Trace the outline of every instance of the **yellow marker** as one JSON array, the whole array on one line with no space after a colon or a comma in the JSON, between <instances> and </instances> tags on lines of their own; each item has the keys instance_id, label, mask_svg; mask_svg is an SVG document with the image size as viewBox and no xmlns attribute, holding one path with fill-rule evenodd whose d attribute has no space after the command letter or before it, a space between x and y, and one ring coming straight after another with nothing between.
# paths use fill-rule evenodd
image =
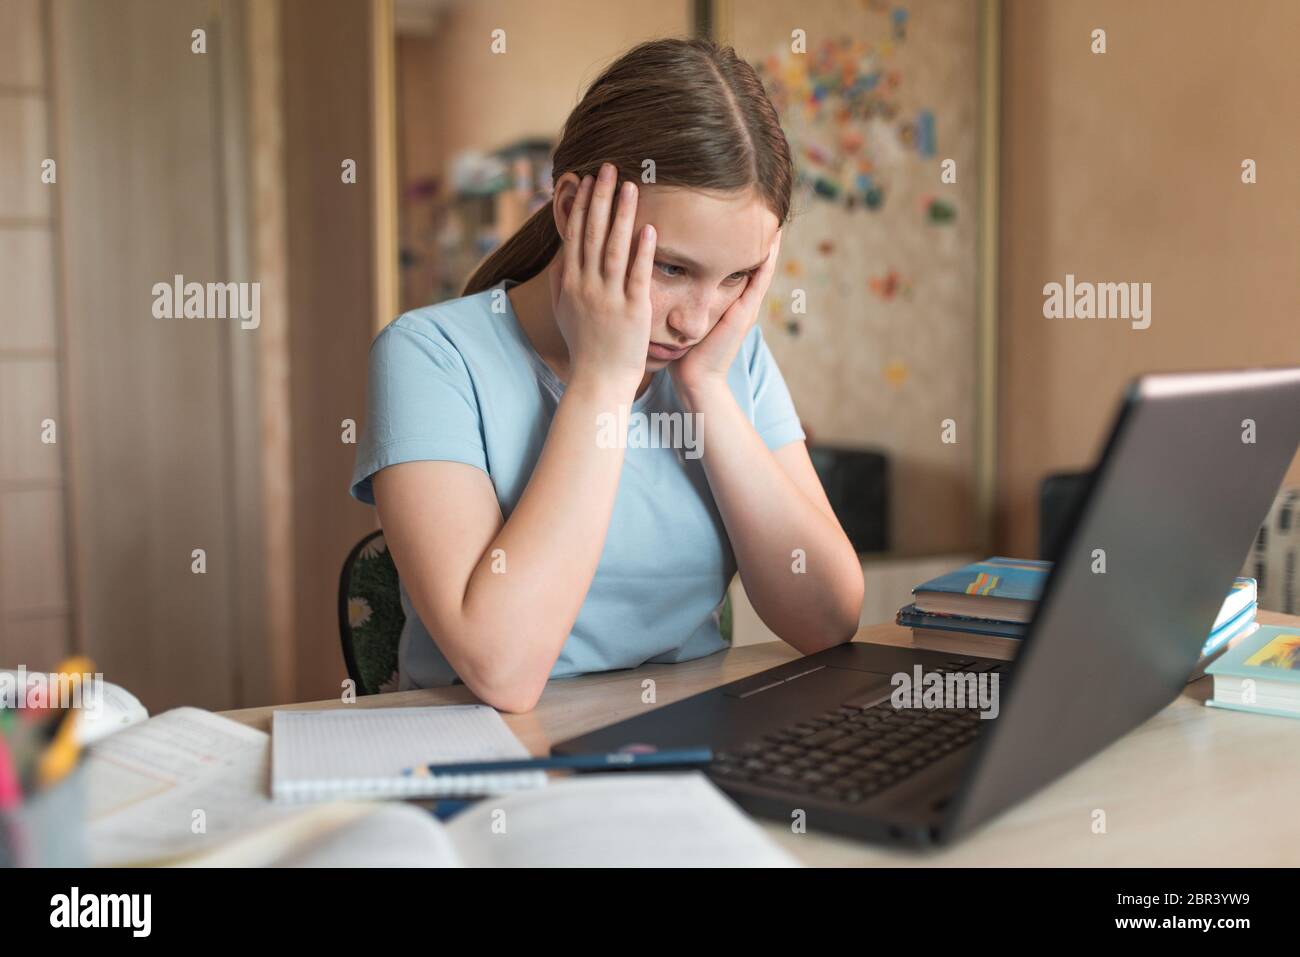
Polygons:
<instances>
[{"instance_id":1,"label":"yellow marker","mask_svg":"<svg viewBox=\"0 0 1300 957\"><path fill-rule=\"evenodd\" d=\"M36 768L38 785L42 788L48 788L67 776L76 766L80 752L77 733L79 718L79 709L69 707L62 710L52 739L40 756ZM81 687L84 675L93 674L93 664L87 657L79 656L65 660L55 671L54 675L67 675L69 691Z\"/></svg>"}]
</instances>

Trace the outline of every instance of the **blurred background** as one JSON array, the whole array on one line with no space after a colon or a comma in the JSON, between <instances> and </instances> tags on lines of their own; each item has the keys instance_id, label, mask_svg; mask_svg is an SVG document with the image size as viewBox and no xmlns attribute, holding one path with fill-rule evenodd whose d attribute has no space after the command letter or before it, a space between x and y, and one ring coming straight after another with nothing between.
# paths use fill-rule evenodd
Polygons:
<instances>
[{"instance_id":1,"label":"blurred background","mask_svg":"<svg viewBox=\"0 0 1300 957\"><path fill-rule=\"evenodd\" d=\"M915 582L988 554L1046 558L1077 476L1093 462L1127 380L1140 372L1300 363L1300 132L1294 40L1300 33L1300 3L1031 0L659 0L0 0L0 666L44 669L79 650L154 712L183 703L216 709L335 697L346 674L339 644L339 567L377 517L346 494L364 409L367 348L376 331L401 312L458 295L473 266L550 195L550 152L565 117L603 66L644 38L706 34L733 45L763 76L795 152L798 189L762 329L789 383L824 482L864 561L867 623L891 619ZM1152 325L1043 319L1043 284L1079 281L1152 283ZM155 318L155 285L184 282L258 282L260 321ZM1262 578L1260 607L1296 612L1295 555L1271 539L1243 559ZM771 638L733 584L738 644ZM1284 534L1300 501L1297 460L1274 513ZM793 291L805 291L807 311L791 312Z\"/></svg>"}]
</instances>

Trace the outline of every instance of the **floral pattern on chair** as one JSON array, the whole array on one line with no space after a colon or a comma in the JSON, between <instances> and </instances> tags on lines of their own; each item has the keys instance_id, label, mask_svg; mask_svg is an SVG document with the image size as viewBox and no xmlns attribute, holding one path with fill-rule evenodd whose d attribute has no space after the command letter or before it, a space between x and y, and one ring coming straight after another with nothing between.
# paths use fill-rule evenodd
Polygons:
<instances>
[{"instance_id":1,"label":"floral pattern on chair","mask_svg":"<svg viewBox=\"0 0 1300 957\"><path fill-rule=\"evenodd\" d=\"M398 646L406 616L401 605L398 575L381 530L367 535L355 546L345 562L340 581L340 630L344 656L349 675L356 683L358 694L374 694L398 690Z\"/></svg>"}]
</instances>

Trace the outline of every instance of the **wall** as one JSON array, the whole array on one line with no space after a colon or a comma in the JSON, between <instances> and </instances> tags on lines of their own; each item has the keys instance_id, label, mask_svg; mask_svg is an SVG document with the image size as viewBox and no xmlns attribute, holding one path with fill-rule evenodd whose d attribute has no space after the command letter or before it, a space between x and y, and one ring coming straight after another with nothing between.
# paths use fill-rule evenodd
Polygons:
<instances>
[{"instance_id":1,"label":"wall","mask_svg":"<svg viewBox=\"0 0 1300 957\"><path fill-rule=\"evenodd\" d=\"M347 0L283 0L280 30L282 40L284 149L288 250L289 353L292 359L290 410L293 484L295 698L299 700L338 695L345 672L339 642L336 599L339 571L351 545L377 524L373 510L351 499L347 492L357 446L342 441L344 419L364 422L366 373L374 307L374 208L372 148L371 6ZM357 160L357 183L343 183L341 163L348 158Z\"/></svg>"},{"instance_id":2,"label":"wall","mask_svg":"<svg viewBox=\"0 0 1300 957\"><path fill-rule=\"evenodd\" d=\"M61 266L68 386L60 442L68 444L74 580L77 586L76 647L91 656L108 678L135 692L152 712L184 703L218 709L239 702L240 661L235 639L241 603L239 519L234 452L239 425L233 410L235 336L249 336L230 320L154 318L152 286L180 274L188 281L226 280L228 276L219 77L219 31L214 10L207 2L57 0L52 6L53 65ZM208 53L191 53L191 30L210 29ZM206 573L192 573L194 548L206 552Z\"/></svg>"},{"instance_id":3,"label":"wall","mask_svg":"<svg viewBox=\"0 0 1300 957\"><path fill-rule=\"evenodd\" d=\"M4 183L39 182L39 157L58 157L59 186L24 190L23 222L0 222L26 231L2 267L15 270L14 349L0 353L10 419L0 418L7 473L0 477L0 547L5 551L0 617L23 621L0 636L0 663L43 663L75 646L155 712L182 703L215 709L337 695L344 674L335 612L339 567L352 544L374 525L374 513L346 495L355 449L343 440L343 421L363 419L366 361L376 309L375 147L371 37L377 5L353 2L157 0L53 0L51 12L54 133L46 146L41 83L26 79L21 113L3 117L6 136ZM256 281L262 285L261 324L251 331L230 320L159 320L152 316L152 286L179 273L188 281ZM28 21L36 4L7 3L0 12L26 32L2 67L37 75ZM54 277L38 242L48 238L58 208L61 297L44 288ZM63 572L60 450L67 457L70 569ZM33 443L37 413L59 417L59 447ZM66 352L66 409L54 399L60 347ZM357 183L342 183L340 163L357 159ZM207 30L207 52L191 51L191 30ZM206 571L193 574L191 552L205 551ZM59 313L67 327L62 347L56 330ZM63 636L74 611L73 641Z\"/></svg>"},{"instance_id":4,"label":"wall","mask_svg":"<svg viewBox=\"0 0 1300 957\"><path fill-rule=\"evenodd\" d=\"M424 179L448 177L452 158L463 150L491 151L525 137L554 139L585 88L605 64L639 41L660 36L687 36L691 29L691 3L686 0L655 4L621 4L611 17L606 4L589 0L554 0L543 5L512 0L476 0L446 4L433 26L402 35L397 43L400 180L405 189ZM436 299L440 276L456 265L436 262L438 247L432 225L435 199L431 197L402 203L402 243L417 259L403 271L403 302L411 309ZM494 55L489 47L494 29L505 30L506 53ZM468 271L456 281L458 290L468 276Z\"/></svg>"},{"instance_id":5,"label":"wall","mask_svg":"<svg viewBox=\"0 0 1300 957\"><path fill-rule=\"evenodd\" d=\"M793 217L782 243L782 264L770 290L762 327L813 442L883 450L890 458L890 553L899 556L941 555L976 549L980 536L975 492L980 423L977 390L978 301L977 290L979 79L979 5L965 0L919 0L906 5L906 20L894 21L901 4L844 4L828 0L747 0L723 5L720 31L749 62L760 65L794 152L796 171L808 180L795 188ZM877 205L844 202L858 171L870 176L881 197ZM812 181L831 182L842 190L833 201L813 191ZM952 217L937 222L927 214L932 201L942 202ZM933 118L932 143L922 148L921 116ZM795 30L806 34L806 53L790 52ZM806 295L806 315L792 314L794 292ZM944 182L941 164L951 159L956 181ZM955 441L943 442L946 419L955 427ZM811 156L816 147L828 160Z\"/></svg>"},{"instance_id":6,"label":"wall","mask_svg":"<svg viewBox=\"0 0 1300 957\"><path fill-rule=\"evenodd\" d=\"M998 552L1026 556L1037 554L1038 482L1049 471L1088 468L1097 453L1125 383L1138 372L1300 364L1300 183L1295 164L1300 152L1300 71L1296 67L1295 38L1300 35L1300 4L1277 0L1238 5L1198 0L1173 3L1008 1L1003 8L1003 50ZM1048 320L1043 317L1043 284L1063 281L1068 272L1079 280L1152 282L1152 323L1145 331L1103 320ZM1258 183L1241 183L1242 159L1257 160ZM1107 53L1090 53L1090 32L1106 29ZM1290 468L1289 481L1300 482L1300 458Z\"/></svg>"},{"instance_id":7,"label":"wall","mask_svg":"<svg viewBox=\"0 0 1300 957\"><path fill-rule=\"evenodd\" d=\"M611 5L603 0L553 0L542 5L528 0L476 0L448 5L436 29L430 66L430 95L424 103L430 121L424 131L437 131L436 159L444 162L463 149L491 150L525 136L554 137L587 86L606 65L635 43L661 36L689 36L691 27L689 0ZM490 46L492 30L504 29L508 52L494 55Z\"/></svg>"}]
</instances>

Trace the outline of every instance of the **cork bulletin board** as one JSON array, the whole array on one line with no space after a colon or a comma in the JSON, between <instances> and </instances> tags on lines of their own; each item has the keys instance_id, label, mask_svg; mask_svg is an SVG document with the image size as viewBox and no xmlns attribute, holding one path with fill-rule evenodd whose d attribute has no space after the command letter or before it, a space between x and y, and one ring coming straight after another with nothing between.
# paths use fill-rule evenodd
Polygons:
<instances>
[{"instance_id":1,"label":"cork bulletin board","mask_svg":"<svg viewBox=\"0 0 1300 957\"><path fill-rule=\"evenodd\" d=\"M891 459L891 552L914 555L979 548L978 483L980 431L980 208L981 58L980 5L966 0L800 0L741 0L714 4L714 33L759 70L791 144L797 175L792 217L783 240L782 261L760 321L814 444L880 449Z\"/></svg>"}]
</instances>

